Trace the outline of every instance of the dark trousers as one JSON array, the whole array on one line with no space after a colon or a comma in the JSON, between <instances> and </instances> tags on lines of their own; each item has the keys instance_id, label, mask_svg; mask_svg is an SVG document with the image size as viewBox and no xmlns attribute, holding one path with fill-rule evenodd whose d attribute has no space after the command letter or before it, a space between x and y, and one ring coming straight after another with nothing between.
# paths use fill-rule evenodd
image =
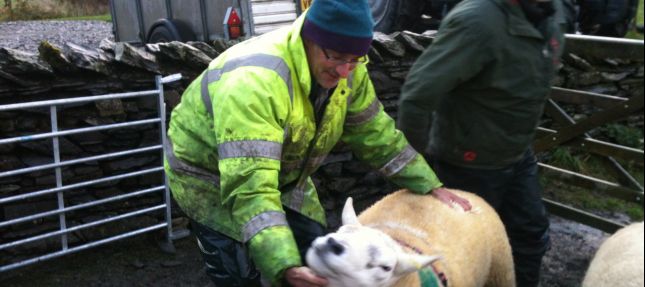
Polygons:
<instances>
[{"instance_id":1,"label":"dark trousers","mask_svg":"<svg viewBox=\"0 0 645 287\"><path fill-rule=\"evenodd\" d=\"M215 286L222 287L252 287L261 286L261 275L254 265L250 256L246 245L208 227L191 220L193 231L197 238L201 253L206 265L206 272L210 279L214 282ZM314 239L325 234L325 228L320 224L296 212L292 211L285 207L287 220L295 238L301 257L304 262L306 252Z\"/></svg>"},{"instance_id":2,"label":"dark trousers","mask_svg":"<svg viewBox=\"0 0 645 287\"><path fill-rule=\"evenodd\" d=\"M486 200L498 213L505 226L513 252L517 285L519 287L537 286L539 282L539 276L542 259L551 243L548 232L549 223L545 208L541 198L541 190L537 175L537 162L533 153L529 150L520 161L505 168L491 170L466 168L453 165L434 159L430 160L431 166L446 187L458 189L475 193Z\"/></svg>"}]
</instances>

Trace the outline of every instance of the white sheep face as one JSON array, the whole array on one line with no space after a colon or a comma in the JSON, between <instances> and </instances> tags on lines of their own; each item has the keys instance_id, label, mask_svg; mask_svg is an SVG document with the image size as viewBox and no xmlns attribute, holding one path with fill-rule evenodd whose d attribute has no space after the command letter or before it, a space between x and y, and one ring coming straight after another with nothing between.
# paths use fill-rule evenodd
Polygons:
<instances>
[{"instance_id":1,"label":"white sheep face","mask_svg":"<svg viewBox=\"0 0 645 287\"><path fill-rule=\"evenodd\" d=\"M351 198L349 198L343 210L343 225L338 231L316 239L307 253L307 263L315 272L329 280L329 287L386 287L391 286L404 275L415 271L428 265L439 257L433 256L427 256L405 253L399 245L389 236L378 230L360 225L353 208Z\"/></svg>"}]
</instances>

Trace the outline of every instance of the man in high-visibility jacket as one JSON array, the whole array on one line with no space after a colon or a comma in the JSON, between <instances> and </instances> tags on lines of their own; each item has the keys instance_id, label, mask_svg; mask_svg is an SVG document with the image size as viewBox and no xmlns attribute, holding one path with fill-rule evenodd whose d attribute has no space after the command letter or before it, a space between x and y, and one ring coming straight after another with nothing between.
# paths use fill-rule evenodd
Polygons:
<instances>
[{"instance_id":1,"label":"man in high-visibility jacket","mask_svg":"<svg viewBox=\"0 0 645 287\"><path fill-rule=\"evenodd\" d=\"M259 286L261 281L276 286L286 283L292 286L324 286L326 279L314 275L303 263L303 255L312 240L324 233L325 215L310 176L321 164L326 156L339 140L350 146L355 154L398 185L420 194L430 193L446 203L456 202L469 210L470 203L446 190L422 157L408 143L377 99L365 65L367 52L371 44L373 23L367 0L316 0L309 9L288 28L275 31L243 42L229 49L211 62L209 66L186 90L179 105L172 112L165 166L174 197L181 208L191 219L210 277L217 286Z\"/></svg>"}]
</instances>

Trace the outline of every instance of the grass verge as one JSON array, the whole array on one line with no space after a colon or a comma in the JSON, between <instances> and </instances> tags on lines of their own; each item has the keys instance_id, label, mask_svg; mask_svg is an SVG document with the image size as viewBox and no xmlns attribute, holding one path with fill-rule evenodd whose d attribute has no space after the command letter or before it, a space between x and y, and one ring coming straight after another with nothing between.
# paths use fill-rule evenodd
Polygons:
<instances>
[{"instance_id":1,"label":"grass verge","mask_svg":"<svg viewBox=\"0 0 645 287\"><path fill-rule=\"evenodd\" d=\"M101 21L110 22L112 21L111 14L104 14L102 15L85 16L69 17L65 17L53 19L54 20L90 20Z\"/></svg>"},{"instance_id":2,"label":"grass verge","mask_svg":"<svg viewBox=\"0 0 645 287\"><path fill-rule=\"evenodd\" d=\"M611 197L602 191L602 188L588 188L578 187L571 184L562 182L559 178L548 173L542 173L540 180L545 192L545 197L582 210L602 215L609 213L623 213L629 216L632 221L642 221L644 217L644 212L643 208L640 204ZM612 182L617 182L616 178L605 166L605 161L599 156L593 155L565 147L558 147L553 152L550 157L545 163L599 179ZM620 161L621 165L643 186L643 175L644 171L643 166L629 161Z\"/></svg>"},{"instance_id":3,"label":"grass verge","mask_svg":"<svg viewBox=\"0 0 645 287\"><path fill-rule=\"evenodd\" d=\"M101 19L105 19L105 15L109 13L109 0L18 0L10 0L10 8L5 6L6 1L2 1L0 8L0 21L25 20L37 20L50 19L71 18L68 20L78 20L74 17L84 17L90 15L100 15Z\"/></svg>"},{"instance_id":4,"label":"grass verge","mask_svg":"<svg viewBox=\"0 0 645 287\"><path fill-rule=\"evenodd\" d=\"M644 0L639 0L639 4L638 6L637 13L635 21L636 25L640 25L643 26L644 22ZM633 29L627 33L626 38L639 39L644 39L644 37L643 33L639 33Z\"/></svg>"}]
</instances>

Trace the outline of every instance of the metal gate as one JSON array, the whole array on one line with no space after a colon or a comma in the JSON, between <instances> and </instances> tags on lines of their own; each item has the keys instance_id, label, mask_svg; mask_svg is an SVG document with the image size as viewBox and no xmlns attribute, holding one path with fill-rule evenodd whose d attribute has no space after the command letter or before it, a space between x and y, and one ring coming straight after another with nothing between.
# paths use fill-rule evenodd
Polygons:
<instances>
[{"instance_id":1,"label":"metal gate","mask_svg":"<svg viewBox=\"0 0 645 287\"><path fill-rule=\"evenodd\" d=\"M643 209L645 199L643 187L635 178L620 162L631 161L643 166L644 154L642 149L627 147L593 138L589 131L610 123L614 123L631 115L643 115L644 97L642 93L632 95L628 98L582 91L553 87L545 108L545 114L552 118L558 128L556 130L539 127L533 145L535 152L548 152L558 147L567 147L602 158L605 172L616 175L616 182L601 179L591 176L543 163L538 163L542 173L565 183L570 186L576 186L590 191L594 190L610 197L636 203ZM644 59L643 40L628 39L568 34L566 40L566 53L571 52L585 59L600 59L609 58L636 61L642 64ZM612 233L625 226L624 225L583 210L545 198L544 201L550 213ZM595 112L584 119L577 120L564 109L562 105L586 105L594 107ZM642 76L638 81L642 87Z\"/></svg>"},{"instance_id":2,"label":"metal gate","mask_svg":"<svg viewBox=\"0 0 645 287\"><path fill-rule=\"evenodd\" d=\"M0 252L23 245L57 237L61 247L56 251L48 251L31 258L22 258L8 262L0 261L0 272L42 261L156 230L165 229L165 243L172 244L172 240L181 236L173 234L171 219L171 202L162 160L155 167L74 183L69 185L64 184L63 167L120 157L124 157L149 152L159 152L158 156L162 159L166 130L166 120L163 84L181 79L181 75L177 74L166 77L156 76L156 89L152 90L32 102L4 105L0 105L0 112L48 107L51 121L51 132L0 139L0 146L14 143L19 144L36 140L51 139L53 154L53 162L45 164L0 172L0 179L45 170L54 171L56 186L52 188L4 196L0 195L0 212L6 204L23 201L47 195L56 196L58 208L7 220L0 221L0 232L17 225L48 217L58 216L57 230L48 230L36 235L8 242L0 242ZM64 130L59 130L59 107L91 102L140 97L157 97L158 116L154 118ZM123 150L67 160L61 160L59 139L64 136L82 134L93 132L134 127L143 125L157 125L159 129L158 144L134 149ZM73 205L66 205L65 193L75 189L83 188L88 186L140 176L149 176L160 173L161 185L134 191L123 191L116 195ZM121 233L104 238L71 246L68 241L69 234L108 223L121 223L136 216L154 212L163 213L159 216L164 218L163 222L155 223L133 230L127 230ZM119 201L156 193L163 199L152 206L127 211L121 214L115 214L96 220L74 225L68 221L67 214L92 207L96 208L108 203L123 204Z\"/></svg>"}]
</instances>

